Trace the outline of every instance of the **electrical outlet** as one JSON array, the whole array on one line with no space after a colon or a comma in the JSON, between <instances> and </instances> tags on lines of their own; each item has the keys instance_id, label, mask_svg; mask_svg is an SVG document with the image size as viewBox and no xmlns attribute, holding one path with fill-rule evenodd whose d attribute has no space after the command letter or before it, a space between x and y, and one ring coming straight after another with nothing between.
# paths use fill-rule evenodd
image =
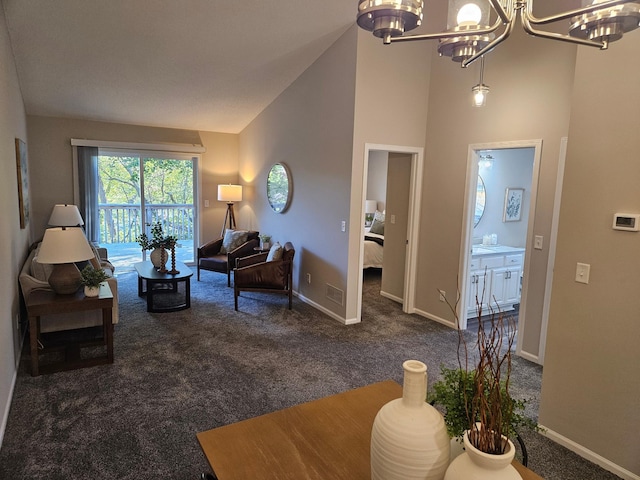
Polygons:
<instances>
[{"instance_id":1,"label":"electrical outlet","mask_svg":"<svg viewBox=\"0 0 640 480\"><path fill-rule=\"evenodd\" d=\"M306 279L308 284L311 284L311 274L309 273L306 274Z\"/></svg>"},{"instance_id":2,"label":"electrical outlet","mask_svg":"<svg viewBox=\"0 0 640 480\"><path fill-rule=\"evenodd\" d=\"M204 200L204 207L206 208L210 206L209 201L210 200Z\"/></svg>"},{"instance_id":3,"label":"electrical outlet","mask_svg":"<svg viewBox=\"0 0 640 480\"><path fill-rule=\"evenodd\" d=\"M346 221L342 220L344 221L341 221L341 230L342 232L346 232Z\"/></svg>"},{"instance_id":4,"label":"electrical outlet","mask_svg":"<svg viewBox=\"0 0 640 480\"><path fill-rule=\"evenodd\" d=\"M443 290L438 290L439 292L439 299L441 302L445 302L446 300L446 292Z\"/></svg>"}]
</instances>

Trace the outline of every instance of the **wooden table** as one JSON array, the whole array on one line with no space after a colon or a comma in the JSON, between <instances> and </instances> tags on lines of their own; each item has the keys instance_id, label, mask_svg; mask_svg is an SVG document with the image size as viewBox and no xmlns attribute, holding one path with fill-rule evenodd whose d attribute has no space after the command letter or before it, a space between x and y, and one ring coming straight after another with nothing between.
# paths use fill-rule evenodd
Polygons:
<instances>
[{"instance_id":1,"label":"wooden table","mask_svg":"<svg viewBox=\"0 0 640 480\"><path fill-rule=\"evenodd\" d=\"M356 389L197 434L198 440L209 462L219 480L303 480L307 479L328 480L370 480L370 437L374 418L381 407L389 401L402 396L402 387L393 381L386 381ZM515 461L514 465L524 480L542 480L539 476Z\"/></svg>"},{"instance_id":2,"label":"wooden table","mask_svg":"<svg viewBox=\"0 0 640 480\"><path fill-rule=\"evenodd\" d=\"M113 349L113 328L112 317L113 295L108 284L105 282L100 285L100 291L98 297L86 297L82 288L73 294L65 295L59 295L50 290L33 290L25 301L29 318L31 367L31 376L37 376L42 373L48 373L98 365L113 363L114 358ZM39 348L40 332L40 316L44 314L61 314L91 310L102 310L102 325L103 333L101 342L91 341L78 341L55 346ZM65 360L40 366L39 358L40 354L61 350L65 351ZM80 355L81 348L92 347L97 345L106 345L106 355L82 359Z\"/></svg>"},{"instance_id":3,"label":"wooden table","mask_svg":"<svg viewBox=\"0 0 640 480\"><path fill-rule=\"evenodd\" d=\"M147 302L147 311L156 313L177 311L190 308L190 277L194 274L184 263L175 261L175 266L178 273L172 274L168 272L161 272L157 270L150 261L137 262L134 267L138 275L138 295L142 297L146 296ZM185 288L184 295L180 297L180 301L176 303L165 306L159 306L154 303L154 299L156 295L164 293L178 293L178 283L185 283Z\"/></svg>"}]
</instances>

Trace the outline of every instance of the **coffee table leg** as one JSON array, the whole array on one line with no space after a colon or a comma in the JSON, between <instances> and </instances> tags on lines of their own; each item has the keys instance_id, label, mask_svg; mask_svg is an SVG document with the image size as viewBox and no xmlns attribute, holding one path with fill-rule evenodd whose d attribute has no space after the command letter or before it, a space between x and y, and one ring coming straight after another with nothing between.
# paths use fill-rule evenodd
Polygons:
<instances>
[{"instance_id":1,"label":"coffee table leg","mask_svg":"<svg viewBox=\"0 0 640 480\"><path fill-rule=\"evenodd\" d=\"M143 280L141 276L139 274L138 276L138 296L140 297L144 296L143 285Z\"/></svg>"}]
</instances>

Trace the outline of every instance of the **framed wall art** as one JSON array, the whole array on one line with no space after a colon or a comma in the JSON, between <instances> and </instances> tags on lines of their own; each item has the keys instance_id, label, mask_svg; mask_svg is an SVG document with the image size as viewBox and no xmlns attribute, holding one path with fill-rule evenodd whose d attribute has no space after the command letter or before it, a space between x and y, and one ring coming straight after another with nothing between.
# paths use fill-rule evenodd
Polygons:
<instances>
[{"instance_id":1,"label":"framed wall art","mask_svg":"<svg viewBox=\"0 0 640 480\"><path fill-rule=\"evenodd\" d=\"M521 221L522 205L524 193L524 188L507 188L505 197L503 217L503 222Z\"/></svg>"},{"instance_id":2,"label":"framed wall art","mask_svg":"<svg viewBox=\"0 0 640 480\"><path fill-rule=\"evenodd\" d=\"M16 137L15 141L16 157L19 209L20 217L20 228L22 229L26 228L29 222L29 200L28 177L28 171L27 148L26 143Z\"/></svg>"}]
</instances>

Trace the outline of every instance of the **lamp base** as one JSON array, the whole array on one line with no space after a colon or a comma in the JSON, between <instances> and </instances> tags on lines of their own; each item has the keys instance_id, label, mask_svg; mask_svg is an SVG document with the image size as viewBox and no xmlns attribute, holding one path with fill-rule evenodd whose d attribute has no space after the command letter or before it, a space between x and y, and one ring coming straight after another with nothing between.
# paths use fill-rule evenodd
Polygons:
<instances>
[{"instance_id":1,"label":"lamp base","mask_svg":"<svg viewBox=\"0 0 640 480\"><path fill-rule=\"evenodd\" d=\"M83 282L80 272L74 263L67 263L65 264L56 264L48 280L49 284L55 293L61 295L75 294Z\"/></svg>"}]
</instances>

